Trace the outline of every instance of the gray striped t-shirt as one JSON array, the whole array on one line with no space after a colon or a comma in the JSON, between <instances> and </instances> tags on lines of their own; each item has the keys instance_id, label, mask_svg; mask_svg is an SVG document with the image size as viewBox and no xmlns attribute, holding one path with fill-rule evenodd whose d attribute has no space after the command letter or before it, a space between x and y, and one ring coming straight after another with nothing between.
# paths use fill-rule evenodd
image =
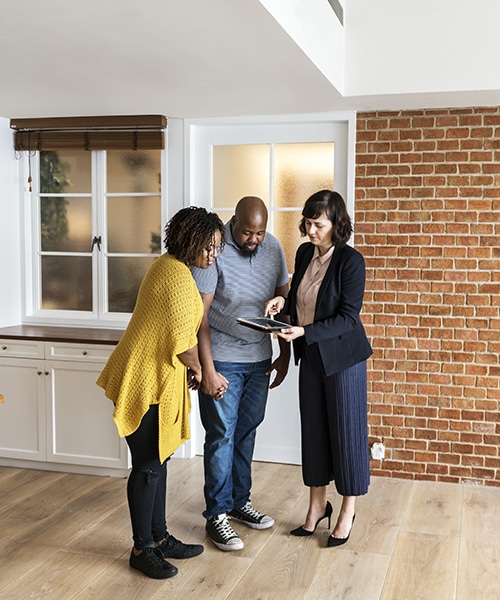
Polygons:
<instances>
[{"instance_id":1,"label":"gray striped t-shirt","mask_svg":"<svg viewBox=\"0 0 500 600\"><path fill-rule=\"evenodd\" d=\"M211 336L212 352L214 360L229 362L258 362L270 358L272 354L271 336L240 325L236 322L237 317L254 317L263 316L265 303L275 295L276 288L288 283L289 278L284 253L278 240L267 231L264 239L254 255L250 256L243 254L233 240L229 223L226 223L226 243L223 251L209 269L191 268L193 275L200 293L215 294L208 315Z\"/></svg>"}]
</instances>

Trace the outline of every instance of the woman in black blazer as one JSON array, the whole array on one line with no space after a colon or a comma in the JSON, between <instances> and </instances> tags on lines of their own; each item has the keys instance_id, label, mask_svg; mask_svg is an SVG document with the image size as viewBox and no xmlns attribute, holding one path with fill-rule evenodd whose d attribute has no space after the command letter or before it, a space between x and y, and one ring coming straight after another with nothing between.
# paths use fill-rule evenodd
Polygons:
<instances>
[{"instance_id":1,"label":"woman in black blazer","mask_svg":"<svg viewBox=\"0 0 500 600\"><path fill-rule=\"evenodd\" d=\"M293 342L295 362L299 364L299 398L301 419L302 469L304 484L310 488L310 501L305 523L290 533L300 536L312 535L321 519L328 518L329 528L333 509L327 498L327 485L333 480L342 502L337 521L328 540L328 548L347 543L354 520L356 497L367 493L370 479L367 416L367 391L366 360L373 353L360 318L365 286L365 268L363 256L347 243L352 233L352 225L342 195L324 189L310 197L305 204L299 230L311 240L301 245L296 254L294 273L288 298L276 297L266 303L266 314L288 314L292 327L277 334L284 339Z\"/></svg>"}]
</instances>

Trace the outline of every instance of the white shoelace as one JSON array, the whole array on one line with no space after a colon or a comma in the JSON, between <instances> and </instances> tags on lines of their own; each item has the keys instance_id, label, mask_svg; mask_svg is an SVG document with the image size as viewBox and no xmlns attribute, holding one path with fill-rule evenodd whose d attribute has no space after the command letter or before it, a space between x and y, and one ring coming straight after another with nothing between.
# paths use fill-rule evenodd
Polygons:
<instances>
[{"instance_id":1,"label":"white shoelace","mask_svg":"<svg viewBox=\"0 0 500 600\"><path fill-rule=\"evenodd\" d=\"M225 514L214 520L214 524L219 534L224 538L229 537L236 537L236 534L229 523L228 518Z\"/></svg>"},{"instance_id":2,"label":"white shoelace","mask_svg":"<svg viewBox=\"0 0 500 600\"><path fill-rule=\"evenodd\" d=\"M265 515L253 508L253 506L249 503L246 504L246 505L242 507L241 511L253 518L257 519L258 520Z\"/></svg>"}]
</instances>

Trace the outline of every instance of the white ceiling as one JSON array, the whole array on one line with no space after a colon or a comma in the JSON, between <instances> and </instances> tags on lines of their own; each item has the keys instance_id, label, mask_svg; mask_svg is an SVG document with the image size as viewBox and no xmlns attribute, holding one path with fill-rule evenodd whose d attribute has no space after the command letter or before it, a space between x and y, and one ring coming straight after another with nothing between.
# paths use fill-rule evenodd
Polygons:
<instances>
[{"instance_id":1,"label":"white ceiling","mask_svg":"<svg viewBox=\"0 0 500 600\"><path fill-rule=\"evenodd\" d=\"M488 71L482 79L476 75L489 64L493 79L498 79L499 35L492 36L498 23L498 0L476 0L472 18L463 2L463 11L455 10L454 30L444 31L464 53L453 52L452 46L440 44L439 27L432 21L432 37L407 20L407 13L396 8L409 3L398 0L343 0L346 21L345 60L346 83L342 97L258 0L113 0L25 0L21 2L0 1L0 116L8 118L121 114L163 114L169 117L199 117L326 112L338 110L365 110L449 106L500 105L500 81L488 81ZM458 61L470 56L469 45L476 52L488 52L486 64L472 56L463 74ZM484 24L486 32L476 30L466 37L467 28L455 35L458 26L466 27L471 21ZM411 75L400 67L405 55L410 57ZM420 8L436 6L435 0L419 0ZM459 77L441 85L448 70ZM404 83L398 91L398 76ZM453 0L456 8L463 0ZM456 13L464 15L457 23ZM450 4L451 0L441 0L441 4ZM390 44L392 34L397 44ZM395 28L394 19L402 26Z\"/></svg>"}]
</instances>

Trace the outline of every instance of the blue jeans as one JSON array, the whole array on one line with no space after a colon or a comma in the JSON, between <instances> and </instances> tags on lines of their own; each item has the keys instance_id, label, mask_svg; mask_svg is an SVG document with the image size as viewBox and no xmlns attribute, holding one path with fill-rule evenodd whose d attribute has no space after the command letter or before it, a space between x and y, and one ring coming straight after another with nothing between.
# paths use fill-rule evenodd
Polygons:
<instances>
[{"instance_id":1,"label":"blue jeans","mask_svg":"<svg viewBox=\"0 0 500 600\"><path fill-rule=\"evenodd\" d=\"M202 515L208 519L216 515L230 512L234 508L239 509L249 500L252 482L251 469L257 427L264 420L270 376L265 374L271 363L270 359L256 363L235 363L214 361L215 369L228 380L228 388L221 400L217 401L212 397L199 391L200 416L205 429L204 458L205 483L204 488L206 508Z\"/></svg>"}]
</instances>

